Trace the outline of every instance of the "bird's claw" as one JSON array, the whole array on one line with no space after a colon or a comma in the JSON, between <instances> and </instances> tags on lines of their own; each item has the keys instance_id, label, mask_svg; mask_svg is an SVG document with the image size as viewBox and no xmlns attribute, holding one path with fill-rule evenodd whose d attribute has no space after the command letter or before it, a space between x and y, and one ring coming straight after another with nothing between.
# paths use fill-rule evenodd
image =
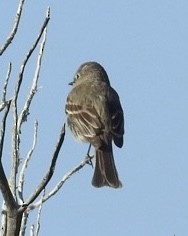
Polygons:
<instances>
[{"instance_id":1,"label":"bird's claw","mask_svg":"<svg viewBox=\"0 0 188 236\"><path fill-rule=\"evenodd\" d=\"M93 169L93 165L92 158L94 157L87 154L86 159L86 163L92 166Z\"/></svg>"}]
</instances>

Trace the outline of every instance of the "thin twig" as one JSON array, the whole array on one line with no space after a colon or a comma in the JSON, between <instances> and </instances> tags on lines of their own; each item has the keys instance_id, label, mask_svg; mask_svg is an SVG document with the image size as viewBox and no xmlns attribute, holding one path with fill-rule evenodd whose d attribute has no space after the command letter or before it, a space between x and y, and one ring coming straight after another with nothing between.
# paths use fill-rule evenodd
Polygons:
<instances>
[{"instance_id":1,"label":"thin twig","mask_svg":"<svg viewBox=\"0 0 188 236\"><path fill-rule=\"evenodd\" d=\"M6 99L7 89L8 84L12 68L12 64L10 62L9 65L7 73L4 84L3 89L2 97L0 107L0 112L4 109L7 103Z\"/></svg>"},{"instance_id":2,"label":"thin twig","mask_svg":"<svg viewBox=\"0 0 188 236\"><path fill-rule=\"evenodd\" d=\"M26 100L23 110L22 110L20 115L18 119L18 128L17 126L18 132L20 132L21 126L23 122L27 120L27 117L29 113L29 109L33 98L38 89L37 87L38 83L39 76L40 72L42 59L47 36L47 28L44 29L43 39L41 43L41 44L38 57L37 60L37 64L33 81L28 97Z\"/></svg>"},{"instance_id":3,"label":"thin twig","mask_svg":"<svg viewBox=\"0 0 188 236\"><path fill-rule=\"evenodd\" d=\"M27 168L29 162L32 156L34 150L36 146L37 141L38 127L38 123L39 122L35 121L34 128L33 143L31 149L29 151L20 171L18 182L18 199L19 205L22 205L24 203L23 194L23 189L25 178L25 172Z\"/></svg>"},{"instance_id":4,"label":"thin twig","mask_svg":"<svg viewBox=\"0 0 188 236\"><path fill-rule=\"evenodd\" d=\"M87 156L84 160L80 161L82 162L76 166L64 175L62 178L56 185L52 191L51 191L43 197L43 203L45 202L59 191L63 185L73 174L77 172L81 169L87 164L88 164L89 160L90 162L91 160L94 156ZM32 210L39 207L41 202L41 200L37 201L37 202L33 204L28 207L31 211Z\"/></svg>"},{"instance_id":5,"label":"thin twig","mask_svg":"<svg viewBox=\"0 0 188 236\"><path fill-rule=\"evenodd\" d=\"M12 100L9 100L6 106L5 112L2 120L2 124L0 132L0 162L2 158L2 157L4 142L5 133L6 127L6 120L9 112L11 101Z\"/></svg>"},{"instance_id":6,"label":"thin twig","mask_svg":"<svg viewBox=\"0 0 188 236\"><path fill-rule=\"evenodd\" d=\"M65 132L65 125L64 125L61 130L59 138L54 151L50 167L46 174L43 178L41 182L39 184L35 191L31 195L25 203L24 205L29 206L39 195L46 186L50 180L53 175L53 174L55 170L56 163L60 150L64 140Z\"/></svg>"},{"instance_id":7,"label":"thin twig","mask_svg":"<svg viewBox=\"0 0 188 236\"><path fill-rule=\"evenodd\" d=\"M37 223L36 227L35 236L38 236L39 235L40 225L40 221L42 209L43 203L43 199L45 195L45 190L44 188L41 200L41 203L38 210L37 219Z\"/></svg>"},{"instance_id":8,"label":"thin twig","mask_svg":"<svg viewBox=\"0 0 188 236\"><path fill-rule=\"evenodd\" d=\"M18 100L17 99L21 85L22 84L23 76L25 68L26 65L28 61L38 44L45 30L50 19L50 9L48 8L45 20L44 21L39 33L33 45L29 51L26 55L26 56L23 62L21 67L21 71L20 71L18 80L15 93L16 99L14 100Z\"/></svg>"},{"instance_id":9,"label":"thin twig","mask_svg":"<svg viewBox=\"0 0 188 236\"><path fill-rule=\"evenodd\" d=\"M5 109L5 113L2 119L2 124L0 134L0 189L1 191L6 204L7 208L11 209L15 209L15 208L17 205L9 187L9 186L4 170L2 163L2 157L3 151L4 141L6 126L6 121L7 117L10 107L11 101L9 101Z\"/></svg>"},{"instance_id":10,"label":"thin twig","mask_svg":"<svg viewBox=\"0 0 188 236\"><path fill-rule=\"evenodd\" d=\"M35 236L34 233L34 225L31 225L30 230L30 236Z\"/></svg>"},{"instance_id":11,"label":"thin twig","mask_svg":"<svg viewBox=\"0 0 188 236\"><path fill-rule=\"evenodd\" d=\"M17 11L15 18L14 23L12 30L7 38L5 42L0 49L0 57L7 48L10 44L14 38L14 37L16 34L19 24L22 12L22 10L25 0L20 0Z\"/></svg>"},{"instance_id":12,"label":"thin twig","mask_svg":"<svg viewBox=\"0 0 188 236\"><path fill-rule=\"evenodd\" d=\"M25 236L26 234L25 233L28 219L29 215L29 211L25 210L23 214L22 223L21 224L19 236Z\"/></svg>"},{"instance_id":13,"label":"thin twig","mask_svg":"<svg viewBox=\"0 0 188 236\"><path fill-rule=\"evenodd\" d=\"M16 178L18 169L19 161L19 150L20 138L20 134L21 130L19 130L20 128L20 126L18 126L18 110L17 103L18 97L22 82L25 69L26 66L29 59L37 46L50 19L50 11L48 8L47 12L46 17L39 33L33 45L27 54L21 66L21 67L15 90L15 92L12 104L13 110L14 125L13 126L13 132L12 136L13 140L12 139L13 146L12 151L13 149L12 158L12 162L10 183L11 189L15 197L16 197Z\"/></svg>"},{"instance_id":14,"label":"thin twig","mask_svg":"<svg viewBox=\"0 0 188 236\"><path fill-rule=\"evenodd\" d=\"M65 174L63 177L51 192L48 193L48 195L44 197L43 201L49 200L48 199L52 196L56 194L56 193L62 186L73 174L77 172L81 169L87 164L88 164L88 161L90 161L92 157L89 156L87 157L83 160L82 159L81 163L76 166Z\"/></svg>"}]
</instances>

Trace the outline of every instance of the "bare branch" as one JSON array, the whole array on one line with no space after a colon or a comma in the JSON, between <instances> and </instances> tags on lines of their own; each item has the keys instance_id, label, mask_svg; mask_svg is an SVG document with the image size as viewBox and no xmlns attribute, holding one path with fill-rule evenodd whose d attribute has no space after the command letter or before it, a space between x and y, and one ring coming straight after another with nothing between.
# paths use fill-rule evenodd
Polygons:
<instances>
[{"instance_id":1,"label":"bare branch","mask_svg":"<svg viewBox=\"0 0 188 236\"><path fill-rule=\"evenodd\" d=\"M34 233L34 225L31 225L30 230L30 236L35 236Z\"/></svg>"},{"instance_id":2,"label":"bare branch","mask_svg":"<svg viewBox=\"0 0 188 236\"><path fill-rule=\"evenodd\" d=\"M23 214L22 223L21 224L19 236L25 236L25 234L27 222L29 215L29 211L25 210Z\"/></svg>"},{"instance_id":3,"label":"bare branch","mask_svg":"<svg viewBox=\"0 0 188 236\"><path fill-rule=\"evenodd\" d=\"M11 43L13 39L16 34L19 24L22 12L22 10L25 0L20 0L17 11L16 16L14 22L14 24L12 30L6 40L4 44L0 49L0 56L1 56L10 44Z\"/></svg>"},{"instance_id":4,"label":"bare branch","mask_svg":"<svg viewBox=\"0 0 188 236\"><path fill-rule=\"evenodd\" d=\"M17 99L21 85L22 84L23 76L26 65L28 61L38 44L45 30L50 19L49 9L48 9L45 20L44 21L38 36L37 37L33 45L29 51L26 55L26 56L23 62L21 67L21 71L20 71L18 80L15 92L15 100L17 100Z\"/></svg>"},{"instance_id":5,"label":"bare branch","mask_svg":"<svg viewBox=\"0 0 188 236\"><path fill-rule=\"evenodd\" d=\"M34 150L36 146L38 130L38 123L39 122L35 121L34 128L34 132L33 143L31 149L30 149L24 162L20 171L20 173L18 183L18 199L19 205L22 205L24 203L23 194L23 189L25 177L25 172L27 168L29 162L32 156Z\"/></svg>"},{"instance_id":6,"label":"bare branch","mask_svg":"<svg viewBox=\"0 0 188 236\"><path fill-rule=\"evenodd\" d=\"M85 159L81 161L81 163L76 166L71 170L68 172L63 177L51 192L47 193L49 194L45 196L43 200L44 201L48 200L51 197L56 194L57 190L58 192L62 186L73 174L77 172L81 169L92 160L90 159L94 157L86 157Z\"/></svg>"},{"instance_id":7,"label":"bare branch","mask_svg":"<svg viewBox=\"0 0 188 236\"><path fill-rule=\"evenodd\" d=\"M59 191L63 185L73 174L77 172L81 169L87 164L91 162L91 158L92 160L94 156L90 157L92 156L86 156L86 158L85 159L81 161L81 163L76 166L71 170L65 174L62 178L56 185L52 191L51 191L46 195L43 197L43 203L45 202ZM39 207L41 203L41 200L40 200L35 203L29 206L28 209L32 210Z\"/></svg>"},{"instance_id":8,"label":"bare branch","mask_svg":"<svg viewBox=\"0 0 188 236\"><path fill-rule=\"evenodd\" d=\"M2 157L4 141L6 126L6 121L7 117L10 107L11 101L9 101L6 107L4 116L2 120L2 124L0 134L0 187L3 197L5 201L6 206L10 209L15 209L17 205L9 187L9 186L4 170L1 159L2 159Z\"/></svg>"},{"instance_id":9,"label":"bare branch","mask_svg":"<svg viewBox=\"0 0 188 236\"><path fill-rule=\"evenodd\" d=\"M25 203L24 205L29 206L39 195L46 186L50 180L53 175L53 174L55 170L56 163L60 150L64 140L65 132L65 125L64 125L61 130L59 138L54 151L50 167L48 171L36 189L34 193L31 194L31 195Z\"/></svg>"},{"instance_id":10,"label":"bare branch","mask_svg":"<svg viewBox=\"0 0 188 236\"><path fill-rule=\"evenodd\" d=\"M21 126L23 122L27 120L27 117L29 113L29 109L33 98L35 94L36 93L38 88L37 89L38 82L41 66L42 59L47 36L47 28L45 28L44 31L43 39L41 45L39 52L38 58L37 60L37 64L33 81L29 94L29 95L26 101L23 109L19 117L18 122L18 128L17 126L18 132L20 132Z\"/></svg>"},{"instance_id":11,"label":"bare branch","mask_svg":"<svg viewBox=\"0 0 188 236\"><path fill-rule=\"evenodd\" d=\"M0 235L5 236L6 236L7 228L7 212L6 208L5 201L3 201L1 213L1 234Z\"/></svg>"},{"instance_id":12,"label":"bare branch","mask_svg":"<svg viewBox=\"0 0 188 236\"><path fill-rule=\"evenodd\" d=\"M44 188L43 193L41 200L41 203L38 210L37 221L36 229L35 236L38 236L39 235L40 225L40 220L42 209L43 203L43 199L45 195L45 190Z\"/></svg>"},{"instance_id":13,"label":"bare branch","mask_svg":"<svg viewBox=\"0 0 188 236\"><path fill-rule=\"evenodd\" d=\"M21 129L20 131L20 126L18 126L18 118L17 103L18 97L22 82L25 69L26 66L28 61L38 44L45 30L50 19L49 9L48 9L46 17L39 33L33 45L27 54L22 64L15 90L15 94L13 100L13 115L14 121L13 132L12 136L13 140L12 139L13 146L12 151L13 149L12 156L12 166L11 170L12 170L10 181L11 190L16 198L16 178L18 169L19 161L19 149L20 139L20 135Z\"/></svg>"},{"instance_id":14,"label":"bare branch","mask_svg":"<svg viewBox=\"0 0 188 236\"><path fill-rule=\"evenodd\" d=\"M4 82L2 97L0 107L0 112L4 109L7 104L6 97L7 92L7 88L11 72L12 68L12 64L10 63L9 62L9 66L5 80L5 84Z\"/></svg>"},{"instance_id":15,"label":"bare branch","mask_svg":"<svg viewBox=\"0 0 188 236\"><path fill-rule=\"evenodd\" d=\"M0 132L0 162L2 158L2 156L4 141L6 126L6 120L9 112L11 101L12 100L9 100L6 106L5 112L2 120L2 124Z\"/></svg>"}]
</instances>

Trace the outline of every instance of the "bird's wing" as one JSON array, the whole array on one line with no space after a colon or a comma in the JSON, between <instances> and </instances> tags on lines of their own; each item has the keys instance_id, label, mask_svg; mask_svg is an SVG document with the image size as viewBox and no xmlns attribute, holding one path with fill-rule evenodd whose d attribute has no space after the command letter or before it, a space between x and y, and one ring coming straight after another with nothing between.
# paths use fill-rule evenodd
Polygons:
<instances>
[{"instance_id":1,"label":"bird's wing","mask_svg":"<svg viewBox=\"0 0 188 236\"><path fill-rule=\"evenodd\" d=\"M109 104L109 110L111 117L111 132L113 136L114 143L119 147L122 147L123 143L124 125L124 119L123 110L120 103L119 97L117 93L114 89L110 88L109 93L109 100L108 98Z\"/></svg>"},{"instance_id":2,"label":"bird's wing","mask_svg":"<svg viewBox=\"0 0 188 236\"><path fill-rule=\"evenodd\" d=\"M94 107L87 105L83 105L77 104L77 101L74 101L74 102L68 97L66 105L66 112L68 116L68 120L70 128L71 128L72 125L72 129L76 129L76 131L74 130L71 131L75 132L73 131L77 132L77 136L78 135L80 134L86 138L90 138L94 137L102 132L103 128L104 128Z\"/></svg>"}]
</instances>

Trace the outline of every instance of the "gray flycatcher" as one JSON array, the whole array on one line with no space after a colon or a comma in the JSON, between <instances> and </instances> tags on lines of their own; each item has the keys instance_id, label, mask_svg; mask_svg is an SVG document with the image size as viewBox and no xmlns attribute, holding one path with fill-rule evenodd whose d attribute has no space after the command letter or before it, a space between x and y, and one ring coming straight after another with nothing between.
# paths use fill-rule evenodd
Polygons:
<instances>
[{"instance_id":1,"label":"gray flycatcher","mask_svg":"<svg viewBox=\"0 0 188 236\"><path fill-rule=\"evenodd\" d=\"M67 98L65 110L67 115L67 122L70 129L76 138L82 141L89 142L95 149L95 156L96 160L95 165L95 169L92 181L92 185L96 187L108 186L115 188L121 187L122 185L118 177L118 174L114 162L112 146L112 140L114 141L115 145L121 148L123 146L124 120L123 112L117 92L110 86L110 84L107 73L101 65L96 62L88 62L81 65L75 74L74 81L69 84L74 86Z\"/></svg>"}]
</instances>

